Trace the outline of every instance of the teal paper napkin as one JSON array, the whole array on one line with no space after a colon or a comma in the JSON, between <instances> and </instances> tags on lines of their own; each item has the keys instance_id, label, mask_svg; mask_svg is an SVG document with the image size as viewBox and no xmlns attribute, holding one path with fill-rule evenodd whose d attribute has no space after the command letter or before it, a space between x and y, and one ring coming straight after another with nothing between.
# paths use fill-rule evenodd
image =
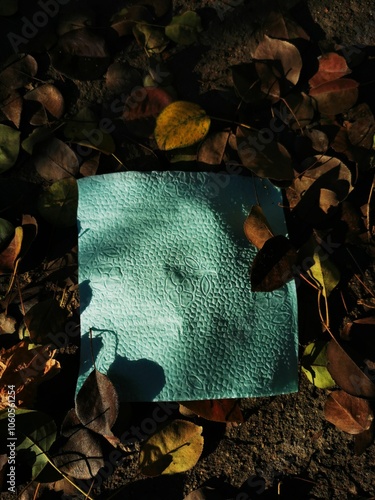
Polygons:
<instances>
[{"instance_id":1,"label":"teal paper napkin","mask_svg":"<svg viewBox=\"0 0 375 500\"><path fill-rule=\"evenodd\" d=\"M253 204L260 203L276 234L286 234L280 191L266 180L249 177L198 172L124 172L79 179L79 276L81 303L81 362L77 392L93 367L89 330L92 329L92 349L97 369L107 374L115 384L123 401L170 401L267 396L297 391L297 307L295 286L293 282L272 293L252 293L248 269L257 251L243 234L243 223Z\"/></svg>"}]
</instances>

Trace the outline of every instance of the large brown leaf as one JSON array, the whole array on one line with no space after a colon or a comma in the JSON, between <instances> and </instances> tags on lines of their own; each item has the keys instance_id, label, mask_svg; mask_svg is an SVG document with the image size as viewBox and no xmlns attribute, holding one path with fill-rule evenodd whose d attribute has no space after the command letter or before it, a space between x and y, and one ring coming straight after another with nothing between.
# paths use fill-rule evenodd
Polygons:
<instances>
[{"instance_id":1,"label":"large brown leaf","mask_svg":"<svg viewBox=\"0 0 375 500\"><path fill-rule=\"evenodd\" d=\"M250 242L258 248L258 250L262 248L266 241L267 241L274 236L268 222L260 205L253 205L249 214L246 219L244 223L244 231L247 238Z\"/></svg>"},{"instance_id":2,"label":"large brown leaf","mask_svg":"<svg viewBox=\"0 0 375 500\"><path fill-rule=\"evenodd\" d=\"M269 292L278 289L293 278L295 271L295 266L297 259L297 255L296 251L288 239L281 235L273 237L266 241L261 249L256 256L251 267L251 283L252 291L259 292Z\"/></svg>"},{"instance_id":3,"label":"large brown leaf","mask_svg":"<svg viewBox=\"0 0 375 500\"><path fill-rule=\"evenodd\" d=\"M369 429L372 423L373 415L369 402L363 399L351 395L342 390L332 392L328 397L324 408L325 418L341 430L350 434L359 434Z\"/></svg>"},{"instance_id":4,"label":"large brown leaf","mask_svg":"<svg viewBox=\"0 0 375 500\"><path fill-rule=\"evenodd\" d=\"M251 170L258 176L278 180L291 180L294 176L290 154L282 144L274 140L274 133L269 129L261 131L249 130L239 126L236 133L238 153L243 165Z\"/></svg>"},{"instance_id":5,"label":"large brown leaf","mask_svg":"<svg viewBox=\"0 0 375 500\"><path fill-rule=\"evenodd\" d=\"M347 344L345 348L335 340L331 340L328 345L327 352L328 363L327 367L332 377L335 381L343 390L352 395L358 397L362 397L371 399L375 397L375 376L367 371L367 375L359 366L364 364L363 358Z\"/></svg>"}]
</instances>

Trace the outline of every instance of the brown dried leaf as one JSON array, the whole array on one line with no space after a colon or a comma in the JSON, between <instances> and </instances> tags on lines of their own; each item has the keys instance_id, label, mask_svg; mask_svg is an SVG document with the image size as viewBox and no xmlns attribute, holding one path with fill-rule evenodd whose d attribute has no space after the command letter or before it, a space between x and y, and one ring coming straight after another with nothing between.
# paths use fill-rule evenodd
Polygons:
<instances>
[{"instance_id":1,"label":"brown dried leaf","mask_svg":"<svg viewBox=\"0 0 375 500\"><path fill-rule=\"evenodd\" d=\"M351 71L347 65L346 59L338 54L333 52L324 54L319 57L319 68L317 72L309 81L311 88L317 87L325 83L336 80L346 75L351 73Z\"/></svg>"},{"instance_id":2,"label":"brown dried leaf","mask_svg":"<svg viewBox=\"0 0 375 500\"><path fill-rule=\"evenodd\" d=\"M38 87L27 93L24 97L27 100L36 101L40 103L46 111L48 111L54 118L58 119L63 115L64 111L64 99L60 91L53 85L47 83Z\"/></svg>"},{"instance_id":3,"label":"brown dried leaf","mask_svg":"<svg viewBox=\"0 0 375 500\"><path fill-rule=\"evenodd\" d=\"M265 25L263 29L265 34L270 36L274 38L288 39L292 39L301 38L306 40L310 40L309 35L294 21L285 15L278 11L272 11L268 16L265 22Z\"/></svg>"},{"instance_id":4,"label":"brown dried leaf","mask_svg":"<svg viewBox=\"0 0 375 500\"><path fill-rule=\"evenodd\" d=\"M23 235L23 230L21 226L15 228L15 233L13 238L7 247L0 254L0 275L6 273L11 273L14 269L16 262L21 250Z\"/></svg>"},{"instance_id":5,"label":"brown dried leaf","mask_svg":"<svg viewBox=\"0 0 375 500\"><path fill-rule=\"evenodd\" d=\"M373 377L366 375L361 369L359 365L364 363L359 354L347 345L343 347L336 340L331 340L328 345L327 354L328 363L327 367L332 377L335 381L343 390L352 395L358 397L370 398L375 398L375 385Z\"/></svg>"},{"instance_id":6,"label":"brown dried leaf","mask_svg":"<svg viewBox=\"0 0 375 500\"><path fill-rule=\"evenodd\" d=\"M348 120L345 124L347 128L349 141L356 147L362 147L367 149L371 149L373 145L373 139L375 132L375 118L369 106L365 103L361 103L350 110L348 114Z\"/></svg>"},{"instance_id":7,"label":"brown dried leaf","mask_svg":"<svg viewBox=\"0 0 375 500\"><path fill-rule=\"evenodd\" d=\"M71 31L61 36L56 46L49 53L53 67L58 71L72 79L85 80L92 80L100 78L104 73L109 65L110 59L104 39L94 33L87 28L82 28Z\"/></svg>"},{"instance_id":8,"label":"brown dried leaf","mask_svg":"<svg viewBox=\"0 0 375 500\"><path fill-rule=\"evenodd\" d=\"M316 111L315 103L311 97L304 93L291 92L284 100L286 102L287 106L283 103L285 114L281 113L280 115L284 122L286 123L294 130L305 127L313 121Z\"/></svg>"},{"instance_id":9,"label":"brown dried leaf","mask_svg":"<svg viewBox=\"0 0 375 500\"><path fill-rule=\"evenodd\" d=\"M18 129L20 124L23 104L22 98L17 90L9 90L4 87L0 86L0 99L1 105L0 109L3 114L5 118L13 122Z\"/></svg>"},{"instance_id":10,"label":"brown dried leaf","mask_svg":"<svg viewBox=\"0 0 375 500\"><path fill-rule=\"evenodd\" d=\"M354 451L357 456L361 455L372 443L374 439L375 422L373 419L370 428L367 430L354 436Z\"/></svg>"},{"instance_id":11,"label":"brown dried leaf","mask_svg":"<svg viewBox=\"0 0 375 500\"><path fill-rule=\"evenodd\" d=\"M281 144L273 140L272 132L266 131L267 135L261 131L249 130L242 127L238 127L236 132L238 153L243 165L251 170L258 176L278 180L289 180L293 179L294 175L291 158L285 147Z\"/></svg>"},{"instance_id":12,"label":"brown dried leaf","mask_svg":"<svg viewBox=\"0 0 375 500\"><path fill-rule=\"evenodd\" d=\"M0 350L0 378L1 382L0 395L0 410L8 407L8 385L14 385L16 394L16 406L23 407L32 408L36 395L37 386L42 382L56 375L60 370L60 363L53 358L56 352L51 345L39 346L32 349L28 349L28 342L22 341L11 348L6 350L4 348Z\"/></svg>"},{"instance_id":13,"label":"brown dried leaf","mask_svg":"<svg viewBox=\"0 0 375 500\"><path fill-rule=\"evenodd\" d=\"M281 235L273 237L266 241L255 257L251 267L251 283L252 291L257 292L269 292L278 289L293 278L295 265L297 260L297 252L288 239Z\"/></svg>"},{"instance_id":14,"label":"brown dried leaf","mask_svg":"<svg viewBox=\"0 0 375 500\"><path fill-rule=\"evenodd\" d=\"M338 80L328 82L321 85L310 90L309 94L316 101L319 112L324 115L336 115L348 111L356 102L358 98L358 82L351 79L342 78Z\"/></svg>"},{"instance_id":15,"label":"brown dried leaf","mask_svg":"<svg viewBox=\"0 0 375 500\"><path fill-rule=\"evenodd\" d=\"M249 214L246 219L244 223L244 231L247 238L258 250L262 248L266 241L267 241L274 236L267 220L265 216L261 206L257 205L253 205Z\"/></svg>"},{"instance_id":16,"label":"brown dried leaf","mask_svg":"<svg viewBox=\"0 0 375 500\"><path fill-rule=\"evenodd\" d=\"M79 165L77 157L71 148L62 141L54 137L42 143L37 145L35 149L38 148L38 152L33 159L37 172L45 179L50 182L53 182L64 178L73 177L77 175L79 169Z\"/></svg>"},{"instance_id":17,"label":"brown dried leaf","mask_svg":"<svg viewBox=\"0 0 375 500\"><path fill-rule=\"evenodd\" d=\"M289 42L271 38L265 35L263 40L260 43L254 52L253 57L258 60L265 60L280 61L283 72L282 76L294 85L297 85L302 67L302 60L299 51L294 45Z\"/></svg>"},{"instance_id":18,"label":"brown dried leaf","mask_svg":"<svg viewBox=\"0 0 375 500\"><path fill-rule=\"evenodd\" d=\"M332 392L327 399L324 410L326 420L327 420L341 430L350 434L359 434L369 429L374 417L369 402L358 397L355 397L341 390Z\"/></svg>"},{"instance_id":19,"label":"brown dried leaf","mask_svg":"<svg viewBox=\"0 0 375 500\"><path fill-rule=\"evenodd\" d=\"M188 401L182 401L181 404L194 413L210 421L225 422L234 422L243 423L244 419L237 399L221 399L217 400L210 400Z\"/></svg>"},{"instance_id":20,"label":"brown dried leaf","mask_svg":"<svg viewBox=\"0 0 375 500\"><path fill-rule=\"evenodd\" d=\"M119 37L130 35L132 35L133 31L133 27L136 26L136 23L143 22L146 24L152 22L153 18L149 10L143 5L133 5L126 8L121 9L120 12L114 15L111 20L111 28L115 30Z\"/></svg>"},{"instance_id":21,"label":"brown dried leaf","mask_svg":"<svg viewBox=\"0 0 375 500\"><path fill-rule=\"evenodd\" d=\"M4 63L0 72L0 88L4 87L9 90L21 88L30 82L31 78L35 76L38 68L36 60L31 55L16 55L18 56L13 56Z\"/></svg>"},{"instance_id":22,"label":"brown dried leaf","mask_svg":"<svg viewBox=\"0 0 375 500\"><path fill-rule=\"evenodd\" d=\"M211 165L220 165L223 159L230 132L228 131L222 131L210 134L209 134L200 146L198 150L197 161L204 163Z\"/></svg>"},{"instance_id":23,"label":"brown dried leaf","mask_svg":"<svg viewBox=\"0 0 375 500\"><path fill-rule=\"evenodd\" d=\"M13 317L9 316L4 312L0 314L0 335L5 334L11 334L15 332L15 329L16 321Z\"/></svg>"}]
</instances>

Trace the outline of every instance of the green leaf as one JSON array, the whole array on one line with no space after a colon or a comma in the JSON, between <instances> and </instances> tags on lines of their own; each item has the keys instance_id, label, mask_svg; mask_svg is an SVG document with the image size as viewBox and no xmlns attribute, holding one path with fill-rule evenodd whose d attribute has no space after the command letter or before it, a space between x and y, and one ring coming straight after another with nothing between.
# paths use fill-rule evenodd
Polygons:
<instances>
[{"instance_id":1,"label":"green leaf","mask_svg":"<svg viewBox=\"0 0 375 500\"><path fill-rule=\"evenodd\" d=\"M0 218L0 251L6 247L10 242L14 236L15 230L14 226L8 221L4 219Z\"/></svg>"},{"instance_id":2,"label":"green leaf","mask_svg":"<svg viewBox=\"0 0 375 500\"><path fill-rule=\"evenodd\" d=\"M151 477L163 474L172 474L186 471L193 467L197 462L203 450L203 446L202 427L194 424L188 421L176 419L167 425L148 439L142 446L140 456L140 467L143 474Z\"/></svg>"},{"instance_id":3,"label":"green leaf","mask_svg":"<svg viewBox=\"0 0 375 500\"><path fill-rule=\"evenodd\" d=\"M174 16L170 24L165 27L165 34L173 41L178 44L183 45L189 45L197 41L198 35L203 29L200 16L196 12L192 11L188 11L183 14L179 16Z\"/></svg>"},{"instance_id":4,"label":"green leaf","mask_svg":"<svg viewBox=\"0 0 375 500\"><path fill-rule=\"evenodd\" d=\"M9 126L4 125L0 123L0 173L4 172L10 168L14 165L17 159L20 147L20 131L18 131Z\"/></svg>"},{"instance_id":5,"label":"green leaf","mask_svg":"<svg viewBox=\"0 0 375 500\"><path fill-rule=\"evenodd\" d=\"M319 251L321 250L320 246L313 254L314 263L308 271L309 275L319 284L322 291L324 297L327 298L340 281L340 272L333 262L329 259L327 255L321 257Z\"/></svg>"},{"instance_id":6,"label":"green leaf","mask_svg":"<svg viewBox=\"0 0 375 500\"><path fill-rule=\"evenodd\" d=\"M164 33L161 29L151 26L147 24L138 24L134 26L133 31L135 37L139 45L143 46L147 52L148 56L161 53L167 46L169 42Z\"/></svg>"},{"instance_id":7,"label":"green leaf","mask_svg":"<svg viewBox=\"0 0 375 500\"><path fill-rule=\"evenodd\" d=\"M75 225L78 201L78 190L76 180L72 178L64 178L54 183L46 189L39 198L38 203L38 209L41 215L51 224L58 227L69 227Z\"/></svg>"},{"instance_id":8,"label":"green leaf","mask_svg":"<svg viewBox=\"0 0 375 500\"><path fill-rule=\"evenodd\" d=\"M47 415L41 412L27 409L15 409L15 427L16 449L17 457L20 463L27 463L27 465L32 467L32 479L35 479L49 462L46 453L50 448L56 438L56 426L54 421ZM7 417L7 410L0 413L0 433L6 435Z\"/></svg>"},{"instance_id":9,"label":"green leaf","mask_svg":"<svg viewBox=\"0 0 375 500\"><path fill-rule=\"evenodd\" d=\"M210 127L211 121L204 110L194 103L183 101L175 101L166 107L158 116L154 133L158 147L162 150L169 150L186 147L194 144L203 139L206 135Z\"/></svg>"},{"instance_id":10,"label":"green leaf","mask_svg":"<svg viewBox=\"0 0 375 500\"><path fill-rule=\"evenodd\" d=\"M301 367L303 372L311 383L319 388L326 389L334 387L336 385L327 368L327 350L328 342L322 341L318 341L309 344L305 349L301 361Z\"/></svg>"}]
</instances>

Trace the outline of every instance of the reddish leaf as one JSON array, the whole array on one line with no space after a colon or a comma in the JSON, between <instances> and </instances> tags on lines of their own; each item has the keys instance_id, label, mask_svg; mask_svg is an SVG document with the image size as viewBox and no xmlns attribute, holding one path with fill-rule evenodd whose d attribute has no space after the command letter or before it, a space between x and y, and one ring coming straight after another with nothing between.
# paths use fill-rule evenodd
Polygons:
<instances>
[{"instance_id":1,"label":"reddish leaf","mask_svg":"<svg viewBox=\"0 0 375 500\"><path fill-rule=\"evenodd\" d=\"M334 115L346 112L356 103L358 96L358 82L351 79L345 78L328 82L310 90L309 95L316 100L318 109L321 114L328 115Z\"/></svg>"},{"instance_id":2,"label":"reddish leaf","mask_svg":"<svg viewBox=\"0 0 375 500\"><path fill-rule=\"evenodd\" d=\"M372 443L374 439L374 432L375 424L374 426L375 421L373 420L372 420L370 428L367 430L355 435L354 438L355 439L354 446L354 451L357 456L361 455Z\"/></svg>"},{"instance_id":3,"label":"reddish leaf","mask_svg":"<svg viewBox=\"0 0 375 500\"><path fill-rule=\"evenodd\" d=\"M346 75L351 73L351 71L347 65L346 59L334 52L330 52L322 55L319 59L319 68L317 72L309 81L311 88L317 87L325 83L333 81L338 79Z\"/></svg>"},{"instance_id":4,"label":"reddish leaf","mask_svg":"<svg viewBox=\"0 0 375 500\"><path fill-rule=\"evenodd\" d=\"M252 264L251 271L251 283L252 291L261 292L269 292L278 289L293 278L294 274L294 269L297 259L297 255L296 251L287 238L281 235L273 237L266 241L261 249L256 256Z\"/></svg>"},{"instance_id":5,"label":"reddish leaf","mask_svg":"<svg viewBox=\"0 0 375 500\"><path fill-rule=\"evenodd\" d=\"M368 398L375 398L375 385L373 376L365 374L361 369L359 365L364 363L359 354L348 346L344 349L337 341L331 340L328 345L327 354L328 363L327 367L332 377L341 388L348 393L354 396Z\"/></svg>"},{"instance_id":6,"label":"reddish leaf","mask_svg":"<svg viewBox=\"0 0 375 500\"><path fill-rule=\"evenodd\" d=\"M161 88L157 87L139 87L136 93L129 96L126 101L124 111L122 117L130 131L136 135L142 137L149 137L153 133L155 126L157 117L165 107L174 101L170 94Z\"/></svg>"},{"instance_id":7,"label":"reddish leaf","mask_svg":"<svg viewBox=\"0 0 375 500\"><path fill-rule=\"evenodd\" d=\"M326 402L324 411L326 419L341 430L350 434L359 434L369 429L373 419L373 414L369 402L363 399L351 395L343 391L333 391L328 397Z\"/></svg>"},{"instance_id":8,"label":"reddish leaf","mask_svg":"<svg viewBox=\"0 0 375 500\"><path fill-rule=\"evenodd\" d=\"M196 414L208 420L222 422L236 422L241 423L244 421L242 413L237 400L231 399L223 399L219 400L210 400L188 401L182 401L181 404Z\"/></svg>"}]
</instances>

